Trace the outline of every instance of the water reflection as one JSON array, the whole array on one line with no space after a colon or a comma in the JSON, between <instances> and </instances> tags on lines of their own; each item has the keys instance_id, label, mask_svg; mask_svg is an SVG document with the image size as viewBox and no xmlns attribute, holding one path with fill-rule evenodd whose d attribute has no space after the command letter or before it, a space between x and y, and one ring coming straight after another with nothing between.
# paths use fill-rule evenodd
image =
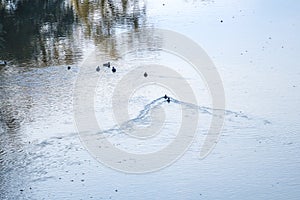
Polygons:
<instances>
[{"instance_id":1,"label":"water reflection","mask_svg":"<svg viewBox=\"0 0 300 200\"><path fill-rule=\"evenodd\" d=\"M78 71L76 65L70 70L55 65L70 65L78 62L88 47L96 46L102 53L118 57L120 46L136 44L140 41L148 42L148 36L122 39L113 37L121 30L134 30L138 32L146 24L146 6L142 1L130 0L115 1L103 0L99 1L53 0L30 1L26 0L14 1L0 1L0 60L7 60L9 65L0 67L0 189L0 196L7 194L4 198L19 199L32 199L30 184L34 184L34 180L44 180L52 177L59 180L56 171L65 168L71 168L77 165L72 154L82 147L76 137L72 136L70 140L60 140L66 135L73 131L72 116L72 87ZM52 171L54 175L49 175Z\"/></svg>"},{"instance_id":2,"label":"water reflection","mask_svg":"<svg viewBox=\"0 0 300 200\"><path fill-rule=\"evenodd\" d=\"M31 1L23 0L15 1L1 0L0 5L0 59L7 60L12 64L35 67L57 65L75 64L80 59L86 47L85 46L86 41L93 41L93 45L98 45L105 39L116 33L116 29L132 29L137 30L146 22L146 3L136 0L97 0L93 1L85 0L51 0ZM112 55L115 54L115 48L113 43L101 46L101 49Z\"/></svg>"},{"instance_id":3,"label":"water reflection","mask_svg":"<svg viewBox=\"0 0 300 200\"><path fill-rule=\"evenodd\" d=\"M19 75L25 72L24 71L12 70L5 68L0 72L0 99L1 103L0 108L0 177L0 187L1 195L9 195L2 198L7 199L13 197L9 194L16 194L13 196L17 199L21 198L19 192L23 187L28 185L30 175L28 166L32 163L32 159L28 159L28 149L26 141L26 136L22 130L22 126L26 120L30 119L29 114L33 104L32 98L29 91L22 83L24 79Z\"/></svg>"},{"instance_id":4,"label":"water reflection","mask_svg":"<svg viewBox=\"0 0 300 200\"><path fill-rule=\"evenodd\" d=\"M43 61L47 65L47 61L54 57L55 58L55 47L58 45L49 44L50 38L59 38L69 34L72 30L71 26L74 21L74 13L70 6L66 5L63 0L53 1L47 1L2 1L1 17L2 35L2 48L0 56L10 60L13 59L21 64L25 65L28 63L39 63L36 61ZM66 51L71 47L63 48ZM54 55L51 55L52 50Z\"/></svg>"}]
</instances>

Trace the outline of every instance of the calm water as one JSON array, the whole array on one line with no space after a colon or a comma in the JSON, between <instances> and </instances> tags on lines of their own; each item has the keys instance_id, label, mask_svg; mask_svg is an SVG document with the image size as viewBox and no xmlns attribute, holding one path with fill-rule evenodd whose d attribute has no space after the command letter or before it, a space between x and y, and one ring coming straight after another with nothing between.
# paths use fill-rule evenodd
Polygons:
<instances>
[{"instance_id":1,"label":"calm water","mask_svg":"<svg viewBox=\"0 0 300 200\"><path fill-rule=\"evenodd\" d=\"M260 1L256 0L196 1L179 0L151 1L121 0L117 1L22 1L5 1L0 1L0 60L6 60L9 64L0 68L0 199L222 199L299 199L300 193L300 126L299 122L300 108L300 66L297 58L300 51L299 3L295 1ZM154 61L178 69L194 88L200 105L191 107L199 112L199 128L193 144L183 156L173 164L156 172L141 174L129 174L113 170L95 160L81 144L74 121L73 94L75 82L80 72L80 64L89 54L92 49L117 66L117 73L113 74L109 69L102 70L100 79L95 67L83 74L87 82L97 82L95 93L95 116L105 131L97 134L107 135L115 146L129 151L152 152L169 143L180 124L180 108L185 109L189 103L174 98L170 105L158 98L167 92L167 88L148 87L135 92L129 105L129 114L136 124L146 125L154 106L160 103L167 113L164 135L149 140L132 141L125 135L120 134L121 129L113 129L115 125L111 102L112 91L120 79L133 67L150 63ZM210 155L202 160L198 158L212 114L210 95L201 78L194 74L189 65L173 55L158 51L134 52L124 56L120 50L120 46L140 45L145 46L160 46L162 41L151 37L151 32L144 33L143 37L121 38L116 36L127 31L143 32L147 28L165 28L185 35L201 45L214 62L222 78L226 96L226 113L224 126L219 141ZM131 125L129 120L123 128Z\"/></svg>"}]
</instances>

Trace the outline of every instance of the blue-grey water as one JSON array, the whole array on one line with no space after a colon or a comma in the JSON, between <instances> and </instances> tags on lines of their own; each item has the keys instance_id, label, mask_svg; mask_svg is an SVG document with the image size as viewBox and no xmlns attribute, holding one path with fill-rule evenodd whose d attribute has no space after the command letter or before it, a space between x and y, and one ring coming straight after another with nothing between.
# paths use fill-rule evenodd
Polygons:
<instances>
[{"instance_id":1,"label":"blue-grey water","mask_svg":"<svg viewBox=\"0 0 300 200\"><path fill-rule=\"evenodd\" d=\"M278 0L274 1L245 0L207 1L168 0L138 1L134 0L86 1L5 1L0 1L0 59L8 62L6 66L0 66L0 199L296 199L300 198L300 139L299 135L300 69L298 57L300 50L299 2ZM161 149L175 137L174 132L180 125L180 109L190 109L199 112L199 127L192 144L181 158L171 165L155 172L140 174L130 174L117 171L97 161L83 145L77 132L74 116L74 89L82 61L95 49L117 66L117 73L112 73L110 69L103 68L98 72L82 74L87 82L98 81L95 93L95 115L104 130L93 133L101 137L106 136L117 147L131 152L140 151L146 153ZM204 159L199 159L202 142L207 133L213 110L209 93L201 78L194 74L187 63L164 52L138 52L122 57L118 45L130 45L136 42L146 46L150 43L160 45L160 41L141 38L123 40L114 36L127 31L142 31L146 28L162 28L181 33L198 43L207 53L215 64L223 82L226 98L225 120L220 137L213 151ZM178 68L195 89L200 105L182 101L170 92L172 97L170 103L161 97L168 91L164 88L158 89L152 86L136 91L129 103L130 120L124 122L121 127L116 126L112 112L111 91L131 67L149 63L153 61ZM144 126L150 123L150 116L159 105L167 112L164 134L150 140L133 141L122 133L135 124ZM150 33L144 38L152 38Z\"/></svg>"}]
</instances>

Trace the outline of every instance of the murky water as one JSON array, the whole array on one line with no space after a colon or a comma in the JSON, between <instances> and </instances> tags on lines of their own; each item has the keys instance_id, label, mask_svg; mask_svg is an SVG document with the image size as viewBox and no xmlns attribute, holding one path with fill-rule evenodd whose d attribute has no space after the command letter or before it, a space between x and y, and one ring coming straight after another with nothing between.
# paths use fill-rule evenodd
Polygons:
<instances>
[{"instance_id":1,"label":"murky water","mask_svg":"<svg viewBox=\"0 0 300 200\"><path fill-rule=\"evenodd\" d=\"M0 60L6 60L9 64L0 68L0 199L223 199L298 199L300 195L300 139L299 134L300 67L297 58L300 50L299 3L291 1L186 1L182 0L148 1L123 0L117 1L7 1L0 1ZM199 127L194 141L185 154L173 164L156 172L141 174L128 174L113 170L98 162L84 147L77 132L74 118L73 95L75 83L80 72L87 82L97 81L95 93L95 117L104 130L90 133L102 137L106 135L114 146L127 151L148 153L162 148L176 137L174 133L180 125L180 109L188 109L199 114ZM145 33L143 37L121 38L117 35L128 31L142 32L147 28L165 28L185 35L201 45L214 62L222 78L226 96L226 107L224 127L218 142L211 154L201 161L199 155L212 115L211 101L208 90L202 80L190 70L189 64L165 52L155 51L137 51L123 56L120 47L133 45L160 46L162 41L151 37L151 32ZM200 105L182 101L165 88L158 89L152 86L137 90L129 103L129 113L131 120L125 121L121 127L117 127L112 112L111 91L128 70L154 61L178 69L194 88ZM147 126L151 121L150 116L159 106L167 112L163 134L148 140L132 140L122 133L136 125ZM96 51L117 67L117 73L112 73L110 69L104 68L98 73L95 68L84 73L80 69L80 64L92 50ZM168 92L172 95L170 104L161 96Z\"/></svg>"}]
</instances>

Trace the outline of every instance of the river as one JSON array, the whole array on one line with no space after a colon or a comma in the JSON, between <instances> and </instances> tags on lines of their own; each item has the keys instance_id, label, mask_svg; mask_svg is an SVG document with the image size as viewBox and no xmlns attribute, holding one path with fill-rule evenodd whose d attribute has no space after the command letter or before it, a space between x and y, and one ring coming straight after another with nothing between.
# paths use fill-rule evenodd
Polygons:
<instances>
[{"instance_id":1,"label":"river","mask_svg":"<svg viewBox=\"0 0 300 200\"><path fill-rule=\"evenodd\" d=\"M226 0L222 1L198 0L153 0L149 1L127 0L85 0L11 1L1 0L0 5L0 59L8 63L0 67L0 199L247 199L300 199L300 122L300 68L298 58L300 50L299 1ZM171 36L182 37L179 41L173 40L172 44L183 45L187 56L195 54L195 47L186 45L191 41L201 47L201 59L214 64L216 73L219 77L210 82L193 68L191 60L184 60L181 56L164 50ZM209 133L211 120L221 111L223 118L221 130L209 145L210 152L204 157L200 156ZM183 122L189 122L183 134L194 128L192 135L182 135L177 133ZM164 154L157 153L176 140L179 146ZM215 85L222 85L224 96L213 97ZM127 154L116 163L116 152L111 149L120 149ZM214 108L214 101L226 104L224 108ZM191 87L196 100L192 101L188 91ZM137 127L142 128L142 136L132 130ZM159 30L168 31L164 37L159 34ZM170 103L163 97L166 93L170 98ZM141 164L137 161L142 153ZM111 67L102 64L111 62ZM95 146L100 153L95 155ZM107 146L106 139L112 146ZM111 71L114 65L116 72ZM131 155L137 155L135 160Z\"/></svg>"}]
</instances>

